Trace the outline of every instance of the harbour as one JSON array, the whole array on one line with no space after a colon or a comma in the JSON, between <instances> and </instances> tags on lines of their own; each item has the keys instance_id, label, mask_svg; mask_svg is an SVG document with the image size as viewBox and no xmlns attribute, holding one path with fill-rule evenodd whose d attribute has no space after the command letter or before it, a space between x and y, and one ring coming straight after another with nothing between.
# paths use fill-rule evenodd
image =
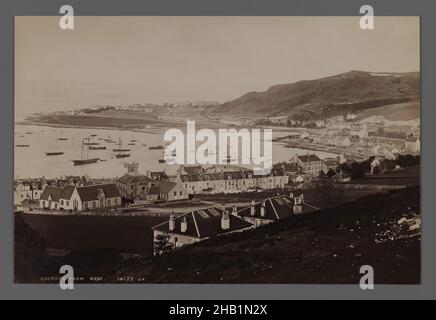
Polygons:
<instances>
[{"instance_id":1,"label":"harbour","mask_svg":"<svg viewBox=\"0 0 436 320\"><path fill-rule=\"evenodd\" d=\"M177 165L170 165L161 161L164 153L163 140L162 136L154 133L129 130L123 130L119 132L122 141L138 140L136 144L128 147L130 148L119 147L118 141L114 141L117 134L114 129L78 128L63 128L48 126L44 127L39 125L16 125L16 145L29 145L25 148L15 147L15 158L27 159L31 162L17 162L15 166L15 178L35 177L35 171L40 176L48 178L60 177L66 175L86 175L98 178L111 178L122 175L125 171L123 166L126 156L116 157L119 152L123 155L129 154L128 159L139 163L142 168L155 171L165 171L170 174L174 174L178 167ZM283 142L273 142L273 163L287 161L296 154L306 154L307 150L296 148L286 148ZM98 140L99 145L88 145L89 159L99 158L98 161L76 166L72 160L82 159L81 140L89 138L93 141ZM53 148L53 137L60 136L61 129L63 138L67 140L57 142L56 151L64 152L54 157L47 157L45 153ZM328 152L319 151L315 153L321 158L331 157L335 155ZM273 138L284 136L287 132L273 131ZM23 133L32 131L33 135L27 135L23 138L19 137ZM106 147L106 149L99 148L95 151L95 147ZM116 148L109 147L117 143ZM97 135L91 138L91 134Z\"/></svg>"}]
</instances>

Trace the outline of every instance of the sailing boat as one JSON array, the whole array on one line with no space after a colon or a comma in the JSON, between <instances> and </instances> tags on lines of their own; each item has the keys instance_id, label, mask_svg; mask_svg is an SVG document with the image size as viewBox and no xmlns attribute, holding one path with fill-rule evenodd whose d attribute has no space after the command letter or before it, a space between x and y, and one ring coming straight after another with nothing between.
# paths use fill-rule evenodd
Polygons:
<instances>
[{"instance_id":1,"label":"sailing boat","mask_svg":"<svg viewBox=\"0 0 436 320\"><path fill-rule=\"evenodd\" d=\"M89 138L85 138L83 139L82 140L82 150L81 159L79 160L72 160L75 166L80 165L84 165L88 164L95 163L100 159L98 158L88 158L89 150L89 148L86 149L86 158L84 158L85 148L86 144L84 141L84 140L88 140L89 143Z\"/></svg>"},{"instance_id":2,"label":"sailing boat","mask_svg":"<svg viewBox=\"0 0 436 320\"><path fill-rule=\"evenodd\" d=\"M118 148L113 149L114 152L125 152L130 151L130 149L126 149L121 147L122 145L121 131L119 134L119 139Z\"/></svg>"},{"instance_id":3,"label":"sailing boat","mask_svg":"<svg viewBox=\"0 0 436 320\"><path fill-rule=\"evenodd\" d=\"M59 138L57 139L60 141L64 141L69 139L64 137L63 136L63 131L61 128L61 134Z\"/></svg>"},{"instance_id":4,"label":"sailing boat","mask_svg":"<svg viewBox=\"0 0 436 320\"><path fill-rule=\"evenodd\" d=\"M48 152L45 152L45 155L48 156L53 156L62 155L65 153L62 151L52 151ZM56 141L54 138L53 144L56 145Z\"/></svg>"}]
</instances>

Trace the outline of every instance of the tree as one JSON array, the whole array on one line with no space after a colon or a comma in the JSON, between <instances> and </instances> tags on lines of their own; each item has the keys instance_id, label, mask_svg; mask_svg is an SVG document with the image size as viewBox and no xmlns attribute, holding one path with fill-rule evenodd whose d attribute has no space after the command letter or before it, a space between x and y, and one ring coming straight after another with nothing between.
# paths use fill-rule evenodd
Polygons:
<instances>
[{"instance_id":1,"label":"tree","mask_svg":"<svg viewBox=\"0 0 436 320\"><path fill-rule=\"evenodd\" d=\"M157 255L162 255L166 254L170 252L174 249L174 245L170 242L170 235L168 234L158 234L155 239L154 246L154 254Z\"/></svg>"},{"instance_id":2,"label":"tree","mask_svg":"<svg viewBox=\"0 0 436 320\"><path fill-rule=\"evenodd\" d=\"M330 180L335 174L336 176L336 172L331 168L330 168L327 173L327 176Z\"/></svg>"},{"instance_id":3,"label":"tree","mask_svg":"<svg viewBox=\"0 0 436 320\"><path fill-rule=\"evenodd\" d=\"M326 173L322 170L320 171L319 172L318 177L322 180L327 179L327 177Z\"/></svg>"},{"instance_id":4,"label":"tree","mask_svg":"<svg viewBox=\"0 0 436 320\"><path fill-rule=\"evenodd\" d=\"M366 168L365 163L361 162L352 162L350 168L350 173L349 173L353 179L363 178L365 176Z\"/></svg>"}]
</instances>

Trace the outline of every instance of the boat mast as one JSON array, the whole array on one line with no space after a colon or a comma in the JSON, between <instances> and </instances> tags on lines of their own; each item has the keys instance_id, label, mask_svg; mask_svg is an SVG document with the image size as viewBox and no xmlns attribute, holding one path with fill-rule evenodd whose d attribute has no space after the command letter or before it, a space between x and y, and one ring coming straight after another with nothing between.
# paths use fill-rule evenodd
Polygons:
<instances>
[{"instance_id":1,"label":"boat mast","mask_svg":"<svg viewBox=\"0 0 436 320\"><path fill-rule=\"evenodd\" d=\"M81 158L83 161L84 155L84 139L82 139L81 152Z\"/></svg>"}]
</instances>

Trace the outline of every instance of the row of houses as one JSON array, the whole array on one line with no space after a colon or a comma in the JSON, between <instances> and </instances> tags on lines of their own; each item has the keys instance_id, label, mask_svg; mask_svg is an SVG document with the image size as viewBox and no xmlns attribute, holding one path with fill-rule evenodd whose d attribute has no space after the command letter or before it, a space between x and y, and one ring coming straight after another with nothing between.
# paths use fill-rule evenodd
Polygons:
<instances>
[{"instance_id":1,"label":"row of houses","mask_svg":"<svg viewBox=\"0 0 436 320\"><path fill-rule=\"evenodd\" d=\"M50 186L63 187L69 185L73 185L78 186L90 184L88 176L66 176L58 179L47 179L43 178L31 179L19 179L15 180L14 187L14 205L20 205L24 202L33 203L38 203L41 195L46 186Z\"/></svg>"},{"instance_id":2,"label":"row of houses","mask_svg":"<svg viewBox=\"0 0 436 320\"><path fill-rule=\"evenodd\" d=\"M42 209L65 210L72 211L85 211L99 209L105 209L116 208L122 204L121 195L116 185L112 183L107 184L100 184L84 186L78 186L70 185L63 187L46 186L41 195L39 201L39 207Z\"/></svg>"},{"instance_id":3,"label":"row of houses","mask_svg":"<svg viewBox=\"0 0 436 320\"><path fill-rule=\"evenodd\" d=\"M257 189L265 189L284 188L289 182L289 177L284 169L278 168L273 169L269 175L256 175L253 170L236 166L227 165L221 166L214 166L206 168L201 166L180 166L175 176L169 176L164 172L147 172L147 174L139 174L137 168L137 163L126 164L128 172L115 181L123 198L131 200L135 199L140 200L155 201L160 200L167 201L171 201L188 199L190 195L210 193L231 193L242 192Z\"/></svg>"},{"instance_id":4,"label":"row of houses","mask_svg":"<svg viewBox=\"0 0 436 320\"><path fill-rule=\"evenodd\" d=\"M188 194L221 193L230 193L243 192L258 189L268 190L266 189L284 188L289 182L289 177L285 171L279 168L275 168L267 175L256 175L253 170L235 166L213 166L209 168L204 168L200 166L181 166L178 171L176 176L172 178L172 181L182 185L187 190Z\"/></svg>"},{"instance_id":5,"label":"row of houses","mask_svg":"<svg viewBox=\"0 0 436 320\"><path fill-rule=\"evenodd\" d=\"M177 248L205 240L214 237L255 228L294 216L319 210L317 207L305 202L303 194L296 196L292 193L288 195L279 195L256 202L254 199L249 206L238 208L235 206L228 208L224 206L220 208L216 207L192 211L176 217L172 214L167 221L152 227L155 249L154 254L162 254L158 250L162 236L167 238L168 243L174 248Z\"/></svg>"},{"instance_id":6,"label":"row of houses","mask_svg":"<svg viewBox=\"0 0 436 320\"><path fill-rule=\"evenodd\" d=\"M21 204L24 199L29 199L43 208L81 211L103 207L110 207L121 205L121 200L104 204L97 198L95 189L101 188L104 194L109 190L114 190L114 184L118 191L114 197L124 199L128 201L142 200L150 202L186 200L191 195L199 194L232 193L252 191L256 190L283 189L289 184L291 173L303 174L307 176L318 175L322 169L326 172L330 168L336 168L339 163L339 158L334 158L323 160L313 154L295 156L286 166L275 166L268 175L256 175L254 171L249 169L230 165L205 167L199 166L180 166L175 176L168 176L165 171L153 172L149 171L145 174L138 173L138 162L125 163L128 172L111 183L97 183L86 185L80 177L50 184L42 179L16 183L15 193L16 205ZM93 190L94 197L88 205L88 200L83 200L83 190ZM115 194L115 191L108 193Z\"/></svg>"}]
</instances>

